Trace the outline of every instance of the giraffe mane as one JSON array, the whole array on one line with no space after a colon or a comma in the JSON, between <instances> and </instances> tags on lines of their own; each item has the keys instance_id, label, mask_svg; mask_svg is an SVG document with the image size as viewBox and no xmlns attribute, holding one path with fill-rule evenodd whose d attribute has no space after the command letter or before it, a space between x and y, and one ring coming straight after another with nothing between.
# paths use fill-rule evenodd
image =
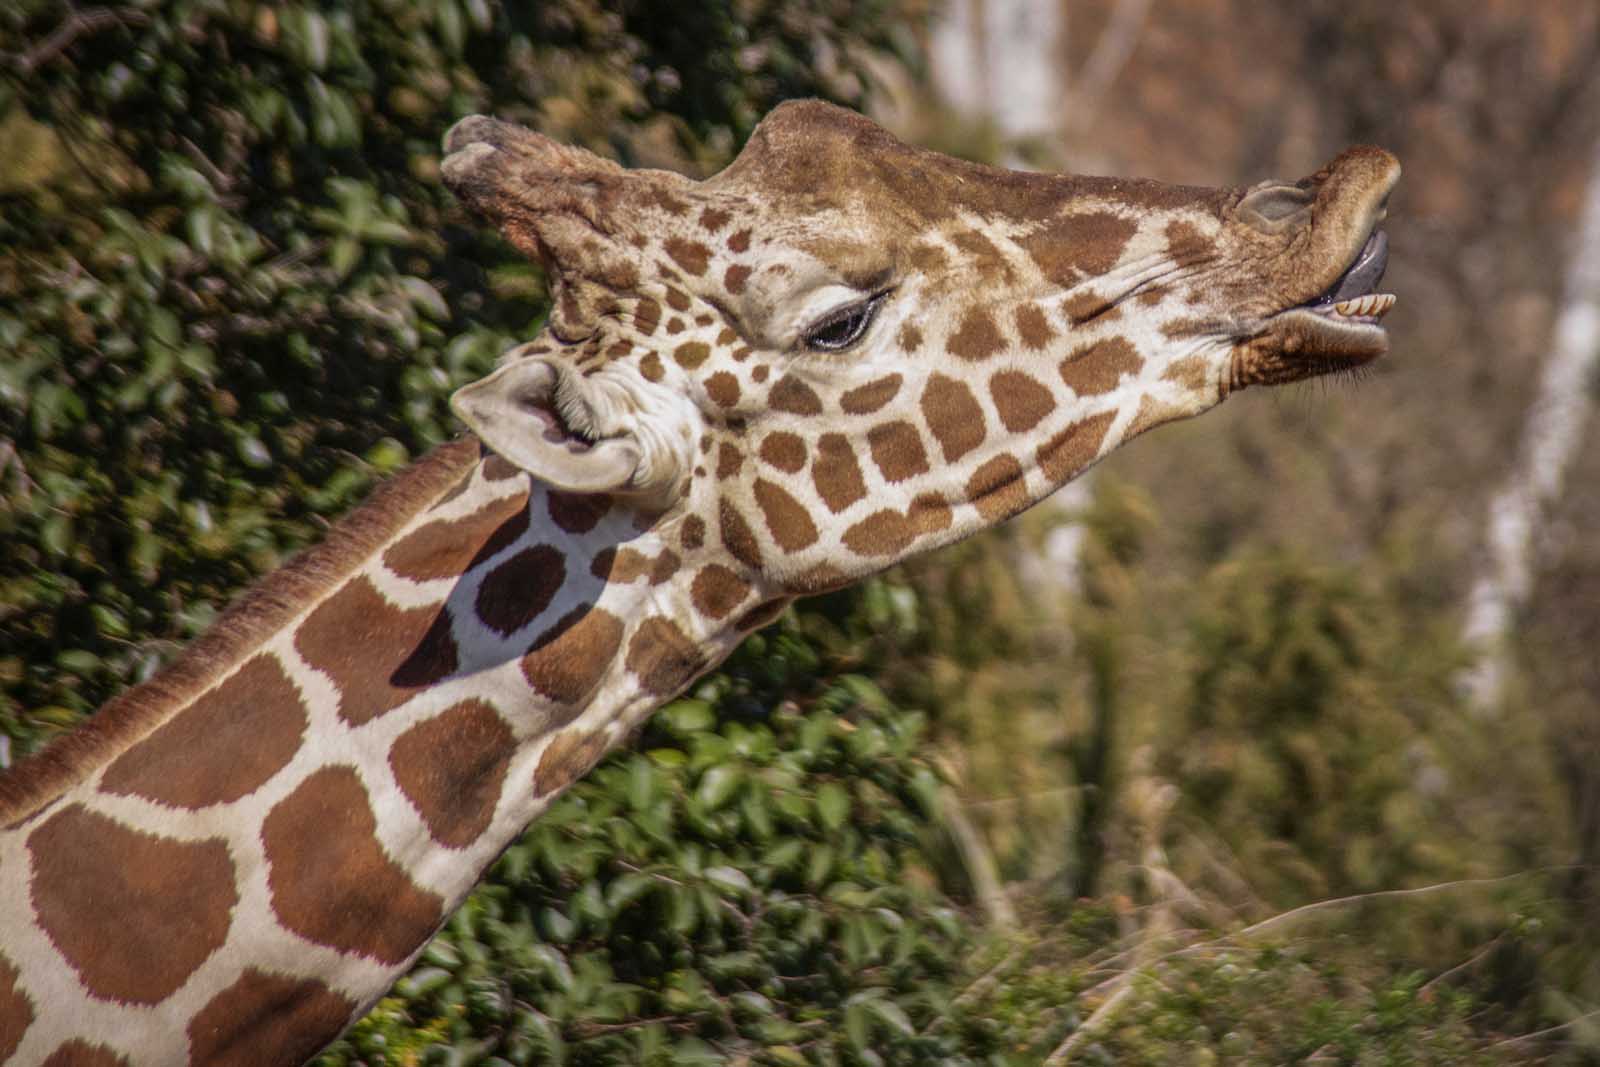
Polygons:
<instances>
[{"instance_id":1,"label":"giraffe mane","mask_svg":"<svg viewBox=\"0 0 1600 1067\"><path fill-rule=\"evenodd\" d=\"M85 768L103 763L154 729L176 709L188 703L247 658L259 644L286 626L309 603L322 599L395 535L407 522L462 480L479 458L480 445L468 436L437 448L403 474L385 481L322 541L306 549L241 594L203 635L192 642L154 677L112 698L85 724L59 738L0 777L0 828L12 828L43 812L47 802L84 775Z\"/></svg>"}]
</instances>

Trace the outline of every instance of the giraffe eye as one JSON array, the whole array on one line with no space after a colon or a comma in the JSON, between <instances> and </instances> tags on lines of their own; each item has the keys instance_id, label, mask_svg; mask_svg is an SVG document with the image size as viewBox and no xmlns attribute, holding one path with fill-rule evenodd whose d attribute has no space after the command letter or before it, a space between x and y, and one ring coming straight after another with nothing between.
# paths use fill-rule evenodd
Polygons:
<instances>
[{"instance_id":1,"label":"giraffe eye","mask_svg":"<svg viewBox=\"0 0 1600 1067\"><path fill-rule=\"evenodd\" d=\"M836 352L848 349L862 337L871 323L886 293L879 293L870 298L829 313L803 335L806 347L821 351Z\"/></svg>"}]
</instances>

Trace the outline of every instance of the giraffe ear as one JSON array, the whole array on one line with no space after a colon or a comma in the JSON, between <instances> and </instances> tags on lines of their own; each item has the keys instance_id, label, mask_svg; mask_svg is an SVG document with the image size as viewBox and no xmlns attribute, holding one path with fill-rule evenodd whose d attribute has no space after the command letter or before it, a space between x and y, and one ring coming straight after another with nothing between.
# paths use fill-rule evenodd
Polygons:
<instances>
[{"instance_id":1,"label":"giraffe ear","mask_svg":"<svg viewBox=\"0 0 1600 1067\"><path fill-rule=\"evenodd\" d=\"M560 389L564 377L558 365L540 358L521 358L507 364L488 377L457 390L451 400L452 410L488 447L518 467L558 489L582 493L620 492L636 488L634 480L642 465L643 450L631 434L591 439L593 415L583 397L574 389Z\"/></svg>"}]
</instances>

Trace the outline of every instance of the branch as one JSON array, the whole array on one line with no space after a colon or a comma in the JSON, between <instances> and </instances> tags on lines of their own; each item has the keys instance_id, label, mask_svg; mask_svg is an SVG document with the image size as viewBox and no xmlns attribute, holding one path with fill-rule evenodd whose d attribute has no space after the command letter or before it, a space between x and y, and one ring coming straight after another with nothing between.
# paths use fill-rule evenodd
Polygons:
<instances>
[{"instance_id":1,"label":"branch","mask_svg":"<svg viewBox=\"0 0 1600 1067\"><path fill-rule=\"evenodd\" d=\"M1507 935L1503 932L1495 937L1466 960L1442 972L1421 986L1418 991L1419 997L1428 993L1435 987L1447 981L1457 974L1469 970L1484 959L1504 941Z\"/></svg>"},{"instance_id":2,"label":"branch","mask_svg":"<svg viewBox=\"0 0 1600 1067\"><path fill-rule=\"evenodd\" d=\"M1588 387L1600 358L1600 140L1593 147L1592 163L1560 311L1538 392L1528 412L1511 477L1490 500L1486 537L1488 558L1470 591L1462 637L1478 658L1460 679L1474 709L1486 714L1496 709L1510 666L1507 647L1517 612L1529 601L1537 571L1538 536L1548 510L1561 499L1570 468L1583 443L1585 426L1593 405Z\"/></svg>"},{"instance_id":3,"label":"branch","mask_svg":"<svg viewBox=\"0 0 1600 1067\"><path fill-rule=\"evenodd\" d=\"M1131 57L1153 0L1119 0L1071 92L1073 105L1067 121L1080 129L1086 126L1096 111L1100 100L1119 76Z\"/></svg>"},{"instance_id":4,"label":"branch","mask_svg":"<svg viewBox=\"0 0 1600 1067\"><path fill-rule=\"evenodd\" d=\"M7 57L22 75L28 75L72 46L79 37L99 32L112 26L146 26L151 20L149 14L132 7L111 8L99 7L72 12L63 23L45 39L25 52Z\"/></svg>"},{"instance_id":5,"label":"branch","mask_svg":"<svg viewBox=\"0 0 1600 1067\"><path fill-rule=\"evenodd\" d=\"M1512 1046L1548 1036L1579 1025L1600 1016L1600 1009L1595 1009L1561 1024L1528 1034L1518 1036L1500 1041L1488 1046L1488 1050Z\"/></svg>"},{"instance_id":6,"label":"branch","mask_svg":"<svg viewBox=\"0 0 1600 1067\"><path fill-rule=\"evenodd\" d=\"M1465 879L1406 889L1382 890L1327 899L1306 904L1261 921L1218 940L1251 938L1263 934L1311 913L1362 901L1422 896L1451 889L1488 887L1526 878L1531 875L1569 869L1569 867L1550 867L1493 878Z\"/></svg>"},{"instance_id":7,"label":"branch","mask_svg":"<svg viewBox=\"0 0 1600 1067\"><path fill-rule=\"evenodd\" d=\"M967 817L953 791L946 788L941 790L939 806L941 814L970 880L975 894L991 925L1003 931L1014 931L1017 925L1017 917L1001 882L996 862L979 831Z\"/></svg>"},{"instance_id":8,"label":"branch","mask_svg":"<svg viewBox=\"0 0 1600 1067\"><path fill-rule=\"evenodd\" d=\"M1041 1067L1058 1067L1067 1063L1073 1050L1095 1032L1102 1023L1108 1021L1121 1004L1133 991L1133 979L1138 971L1128 971L1122 976L1120 988L1098 1007L1094 1012L1042 1061Z\"/></svg>"}]
</instances>

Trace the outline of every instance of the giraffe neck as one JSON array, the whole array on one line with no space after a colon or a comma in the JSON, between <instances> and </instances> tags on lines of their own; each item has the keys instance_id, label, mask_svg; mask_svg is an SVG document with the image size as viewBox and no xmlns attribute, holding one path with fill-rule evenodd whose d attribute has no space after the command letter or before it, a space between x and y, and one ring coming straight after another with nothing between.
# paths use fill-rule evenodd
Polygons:
<instances>
[{"instance_id":1,"label":"giraffe neck","mask_svg":"<svg viewBox=\"0 0 1600 1067\"><path fill-rule=\"evenodd\" d=\"M500 852L562 791L654 708L732 650L742 633L775 615L784 598L765 599L756 577L704 559L705 523L694 515L650 515L607 499L555 493L467 441L441 449L222 622L219 633L154 682L109 708L98 731L26 772L0 811L0 899L30 902L0 916L0 1019L25 1017L15 1062L40 1062L69 1040L103 1043L132 1062L213 1062L228 1048L276 1049L284 1063L312 1054L382 994Z\"/></svg>"}]
</instances>

